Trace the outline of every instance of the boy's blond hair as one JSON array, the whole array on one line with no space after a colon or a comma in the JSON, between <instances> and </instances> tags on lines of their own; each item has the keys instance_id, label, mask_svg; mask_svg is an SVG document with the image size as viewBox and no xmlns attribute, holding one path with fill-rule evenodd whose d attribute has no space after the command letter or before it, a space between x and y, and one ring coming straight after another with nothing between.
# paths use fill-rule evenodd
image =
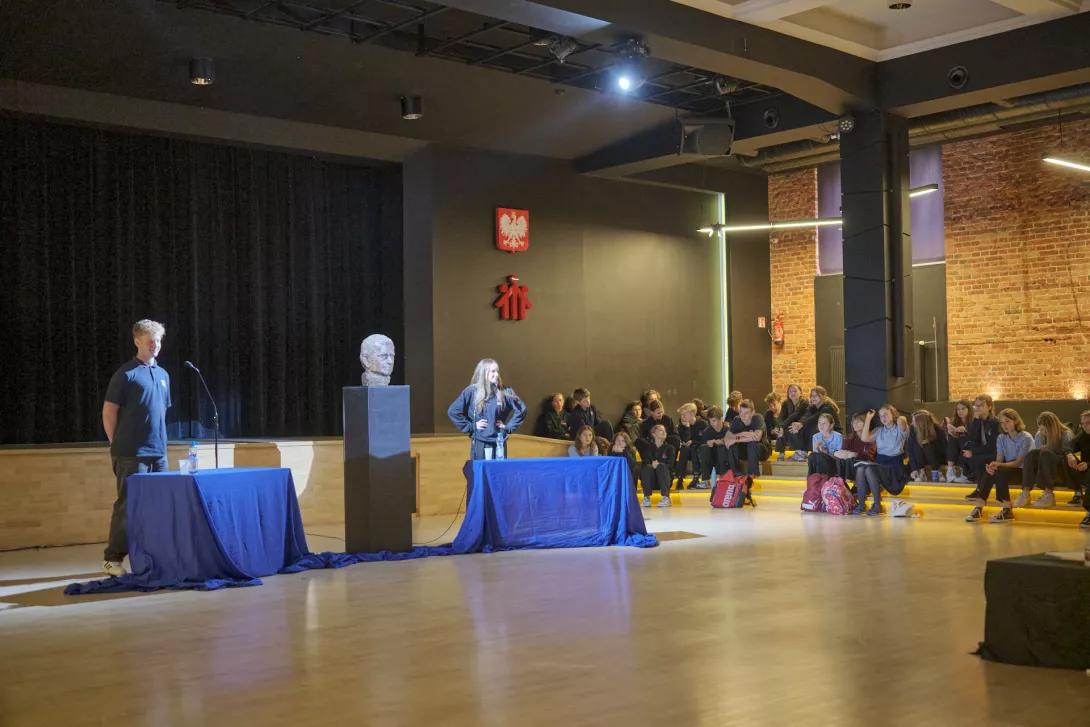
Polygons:
<instances>
[{"instance_id":1,"label":"boy's blond hair","mask_svg":"<svg viewBox=\"0 0 1090 727\"><path fill-rule=\"evenodd\" d=\"M134 323L132 331L134 339L147 335L154 337L163 337L165 334L165 327L161 324L155 321L147 319L144 319Z\"/></svg>"}]
</instances>

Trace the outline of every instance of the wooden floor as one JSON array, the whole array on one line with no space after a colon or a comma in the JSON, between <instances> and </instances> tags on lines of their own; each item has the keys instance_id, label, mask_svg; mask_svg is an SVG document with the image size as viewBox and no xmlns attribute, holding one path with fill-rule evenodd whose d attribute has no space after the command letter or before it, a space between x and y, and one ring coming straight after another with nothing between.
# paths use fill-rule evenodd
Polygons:
<instances>
[{"instance_id":1,"label":"wooden floor","mask_svg":"<svg viewBox=\"0 0 1090 727\"><path fill-rule=\"evenodd\" d=\"M714 511L689 505L650 512L649 528L664 535L661 547L646 551L622 548L516 552L373 564L266 579L266 586L211 593L171 593L73 598L60 595L64 582L92 576L100 561L100 545L0 554L0 726L145 725L373 726L768 725L773 726L1090 725L1090 677L1082 673L995 665L970 655L983 633L983 566L989 557L1081 548L1087 536L1071 528L1040 526L986 527L943 521L807 516L781 510ZM424 518L418 525L417 541L434 538L450 520ZM311 549L340 549L337 540L311 535Z\"/></svg>"}]
</instances>

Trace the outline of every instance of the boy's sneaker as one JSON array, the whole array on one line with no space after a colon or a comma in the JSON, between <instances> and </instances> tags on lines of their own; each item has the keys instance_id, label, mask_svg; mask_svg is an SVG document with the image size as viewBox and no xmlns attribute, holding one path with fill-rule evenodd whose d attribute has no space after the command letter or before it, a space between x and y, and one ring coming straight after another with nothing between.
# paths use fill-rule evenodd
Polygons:
<instances>
[{"instance_id":1,"label":"boy's sneaker","mask_svg":"<svg viewBox=\"0 0 1090 727\"><path fill-rule=\"evenodd\" d=\"M1033 502L1031 506L1035 508L1040 508L1051 507L1055 505L1055 494L1047 491Z\"/></svg>"},{"instance_id":2,"label":"boy's sneaker","mask_svg":"<svg viewBox=\"0 0 1090 727\"><path fill-rule=\"evenodd\" d=\"M711 481L701 480L696 482L692 485L690 489L703 490L709 490L713 487L710 482Z\"/></svg>"},{"instance_id":3,"label":"boy's sneaker","mask_svg":"<svg viewBox=\"0 0 1090 727\"><path fill-rule=\"evenodd\" d=\"M965 496L965 500L970 501L980 500L983 499L981 494L978 489L974 489L972 492Z\"/></svg>"},{"instance_id":4,"label":"boy's sneaker","mask_svg":"<svg viewBox=\"0 0 1090 727\"><path fill-rule=\"evenodd\" d=\"M1078 505L1082 504L1082 500L1083 496L1081 491L1075 491L1073 496L1069 503L1071 505Z\"/></svg>"},{"instance_id":5,"label":"boy's sneaker","mask_svg":"<svg viewBox=\"0 0 1090 727\"><path fill-rule=\"evenodd\" d=\"M1078 526L1082 529L1090 529L1090 514L1088 514Z\"/></svg>"},{"instance_id":6,"label":"boy's sneaker","mask_svg":"<svg viewBox=\"0 0 1090 727\"><path fill-rule=\"evenodd\" d=\"M1015 500L1012 505L1013 508L1022 508L1027 506L1030 502L1031 496L1030 491L1023 490Z\"/></svg>"},{"instance_id":7,"label":"boy's sneaker","mask_svg":"<svg viewBox=\"0 0 1090 727\"><path fill-rule=\"evenodd\" d=\"M924 483L924 472L921 470L919 470L912 476L911 481L915 483Z\"/></svg>"},{"instance_id":8,"label":"boy's sneaker","mask_svg":"<svg viewBox=\"0 0 1090 727\"><path fill-rule=\"evenodd\" d=\"M954 483L956 480L956 472L954 467L948 467L946 471L945 478L946 483Z\"/></svg>"},{"instance_id":9,"label":"boy's sneaker","mask_svg":"<svg viewBox=\"0 0 1090 727\"><path fill-rule=\"evenodd\" d=\"M795 451L789 461L796 462L807 462L807 453L800 451Z\"/></svg>"},{"instance_id":10,"label":"boy's sneaker","mask_svg":"<svg viewBox=\"0 0 1090 727\"><path fill-rule=\"evenodd\" d=\"M672 506L671 500L669 496L663 496L657 504L657 507L662 508L667 508Z\"/></svg>"},{"instance_id":11,"label":"boy's sneaker","mask_svg":"<svg viewBox=\"0 0 1090 727\"><path fill-rule=\"evenodd\" d=\"M872 516L879 515L883 514L883 509L881 505L877 504L873 504L866 512L867 516Z\"/></svg>"},{"instance_id":12,"label":"boy's sneaker","mask_svg":"<svg viewBox=\"0 0 1090 727\"><path fill-rule=\"evenodd\" d=\"M948 480L948 482L959 483L966 483L970 482L969 478L963 473L952 480Z\"/></svg>"},{"instance_id":13,"label":"boy's sneaker","mask_svg":"<svg viewBox=\"0 0 1090 727\"><path fill-rule=\"evenodd\" d=\"M102 570L107 574L111 576L118 577L126 575L127 571L124 567L122 562L104 561L102 565Z\"/></svg>"},{"instance_id":14,"label":"boy's sneaker","mask_svg":"<svg viewBox=\"0 0 1090 727\"><path fill-rule=\"evenodd\" d=\"M982 507L978 506L974 507L970 514L965 517L965 521L971 523L980 521L982 517Z\"/></svg>"},{"instance_id":15,"label":"boy's sneaker","mask_svg":"<svg viewBox=\"0 0 1090 727\"><path fill-rule=\"evenodd\" d=\"M1011 509L1007 508L1003 508L998 514L989 518L989 522L995 524L1006 523L1010 523L1014 521L1014 517Z\"/></svg>"},{"instance_id":16,"label":"boy's sneaker","mask_svg":"<svg viewBox=\"0 0 1090 727\"><path fill-rule=\"evenodd\" d=\"M783 452L779 452L775 461L782 462L785 460L785 453Z\"/></svg>"},{"instance_id":17,"label":"boy's sneaker","mask_svg":"<svg viewBox=\"0 0 1090 727\"><path fill-rule=\"evenodd\" d=\"M651 507L651 502L649 497L645 496L644 498L643 496L642 506L646 508Z\"/></svg>"}]
</instances>

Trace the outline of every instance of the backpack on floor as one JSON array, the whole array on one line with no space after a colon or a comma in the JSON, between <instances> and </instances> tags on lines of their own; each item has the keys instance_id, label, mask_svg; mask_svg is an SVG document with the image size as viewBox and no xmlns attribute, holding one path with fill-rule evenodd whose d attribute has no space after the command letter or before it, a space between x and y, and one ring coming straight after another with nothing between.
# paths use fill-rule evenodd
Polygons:
<instances>
[{"instance_id":1,"label":"backpack on floor","mask_svg":"<svg viewBox=\"0 0 1090 727\"><path fill-rule=\"evenodd\" d=\"M828 475L821 473L815 473L808 476L806 482L806 487L800 507L801 510L807 512L819 512L823 511L823 507L821 494L823 487L829 479Z\"/></svg>"},{"instance_id":2,"label":"backpack on floor","mask_svg":"<svg viewBox=\"0 0 1090 727\"><path fill-rule=\"evenodd\" d=\"M848 515L856 505L855 499L842 478L832 477L821 488L821 502L826 513L833 515Z\"/></svg>"},{"instance_id":3,"label":"backpack on floor","mask_svg":"<svg viewBox=\"0 0 1090 727\"><path fill-rule=\"evenodd\" d=\"M717 479L711 494L711 506L718 508L740 508L747 504L757 507L751 493L752 481L752 476L739 476L729 471Z\"/></svg>"}]
</instances>

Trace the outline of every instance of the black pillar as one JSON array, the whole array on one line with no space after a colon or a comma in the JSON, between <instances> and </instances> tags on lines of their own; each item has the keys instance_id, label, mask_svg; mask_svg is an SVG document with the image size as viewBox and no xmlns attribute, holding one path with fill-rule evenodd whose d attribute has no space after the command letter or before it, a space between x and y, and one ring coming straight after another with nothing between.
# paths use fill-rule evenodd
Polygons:
<instances>
[{"instance_id":1,"label":"black pillar","mask_svg":"<svg viewBox=\"0 0 1090 727\"><path fill-rule=\"evenodd\" d=\"M841 134L841 154L844 284L845 363L847 413L853 413L891 403L903 412L911 412L914 406L915 361L913 351L912 259L909 214L909 153L907 123L901 118L880 111L858 116L854 130Z\"/></svg>"}]
</instances>

